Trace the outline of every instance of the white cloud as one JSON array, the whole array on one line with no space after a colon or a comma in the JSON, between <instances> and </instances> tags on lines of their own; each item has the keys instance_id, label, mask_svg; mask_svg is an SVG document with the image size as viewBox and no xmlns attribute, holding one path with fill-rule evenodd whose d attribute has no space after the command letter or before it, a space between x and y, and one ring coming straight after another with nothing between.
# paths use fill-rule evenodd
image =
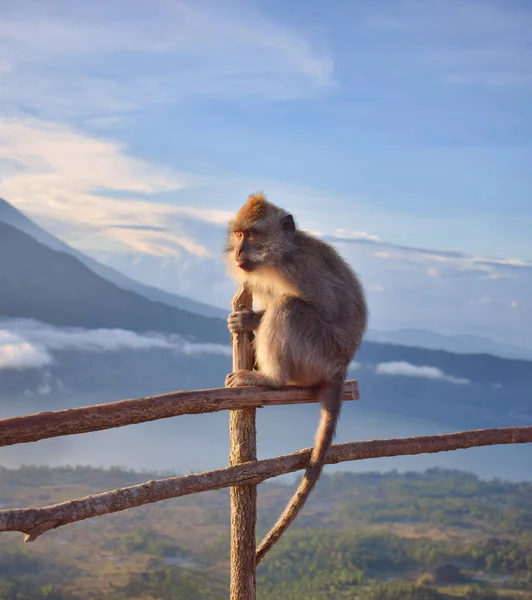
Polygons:
<instances>
[{"instance_id":1,"label":"white cloud","mask_svg":"<svg viewBox=\"0 0 532 600\"><path fill-rule=\"evenodd\" d=\"M42 346L33 344L22 336L7 330L0 329L0 370L5 369L15 369L42 368L52 363L52 358L48 351Z\"/></svg>"},{"instance_id":2,"label":"white cloud","mask_svg":"<svg viewBox=\"0 0 532 600\"><path fill-rule=\"evenodd\" d=\"M41 382L37 387L35 391L36 395L49 395L53 389L48 381L44 381L46 382Z\"/></svg>"},{"instance_id":3,"label":"white cloud","mask_svg":"<svg viewBox=\"0 0 532 600\"><path fill-rule=\"evenodd\" d=\"M103 111L123 112L200 96L241 99L249 96L259 102L291 99L308 95L334 84L332 58L315 51L307 40L296 31L280 25L259 12L251 4L177 0L170 2L128 4L125 11L123 3L78 3L74 12L68 0L53 0L44 6L19 0L0 23L0 34L4 39L4 60L10 67L4 78L3 106L25 106L51 117L85 114L93 117Z\"/></svg>"},{"instance_id":4,"label":"white cloud","mask_svg":"<svg viewBox=\"0 0 532 600\"><path fill-rule=\"evenodd\" d=\"M29 320L12 319L0 321L0 369L16 369L41 368L53 364L53 351L74 350L88 352L116 352L122 350L138 350L161 349L189 355L201 355L206 354L231 355L231 347L218 344L191 343L176 335L144 334L118 329L101 329L89 330L78 328L60 328ZM45 394L46 387L43 388L39 393Z\"/></svg>"},{"instance_id":5,"label":"white cloud","mask_svg":"<svg viewBox=\"0 0 532 600\"><path fill-rule=\"evenodd\" d=\"M118 190L139 193L155 193L183 188L183 180L170 170L127 155L123 145L109 141L103 141L93 137L80 135L67 127L40 120L3 119L1 123L0 136L5 145L1 150L0 157L28 170L40 173L42 183L52 187L60 187L67 186L75 190L95 191L100 190Z\"/></svg>"},{"instance_id":6,"label":"white cloud","mask_svg":"<svg viewBox=\"0 0 532 600\"><path fill-rule=\"evenodd\" d=\"M336 230L336 234L339 238L368 240L373 241L379 241L379 236L365 232L350 232L345 229L341 228Z\"/></svg>"},{"instance_id":7,"label":"white cloud","mask_svg":"<svg viewBox=\"0 0 532 600\"><path fill-rule=\"evenodd\" d=\"M179 190L192 181L192 177L179 174L170 169L130 156L123 145L81 134L67 127L32 119L5 119L0 122L0 183L0 194L29 215L47 224L52 232L66 231L65 239L82 248L96 241L99 246L131 250L158 256L172 256L182 250L202 258L210 254L207 246L191 237L182 221L192 219L214 224L224 223L230 218L231 212L216 208L190 207L150 200L151 196L164 192ZM145 199L116 199L108 193L142 194Z\"/></svg>"},{"instance_id":8,"label":"white cloud","mask_svg":"<svg viewBox=\"0 0 532 600\"><path fill-rule=\"evenodd\" d=\"M531 263L525 261L520 259L510 258L497 258L479 257L475 257L470 259L473 263L482 265L487 267L500 265L505 266L514 266L519 267L526 266Z\"/></svg>"},{"instance_id":9,"label":"white cloud","mask_svg":"<svg viewBox=\"0 0 532 600\"><path fill-rule=\"evenodd\" d=\"M439 380L444 380L456 384L469 384L470 380L463 378L457 378L446 374L438 368L433 366L418 366L405 361L390 361L392 362L379 363L375 369L376 374L387 375L417 377Z\"/></svg>"}]
</instances>

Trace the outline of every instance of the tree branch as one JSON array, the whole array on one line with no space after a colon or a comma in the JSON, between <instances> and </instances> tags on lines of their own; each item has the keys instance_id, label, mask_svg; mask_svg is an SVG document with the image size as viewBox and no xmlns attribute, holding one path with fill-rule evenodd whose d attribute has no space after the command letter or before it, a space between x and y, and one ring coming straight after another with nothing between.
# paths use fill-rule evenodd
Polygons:
<instances>
[{"instance_id":1,"label":"tree branch","mask_svg":"<svg viewBox=\"0 0 532 600\"><path fill-rule=\"evenodd\" d=\"M25 541L31 541L47 531L70 523L167 499L231 486L257 484L267 479L306 468L312 449L306 449L295 453L265 460L255 461L208 472L147 482L137 485L40 508L0 510L0 531L19 531L25 534ZM483 446L532 442L532 426L526 427L486 429L431 436L344 443L332 446L327 458L328 464L372 458L432 453Z\"/></svg>"},{"instance_id":2,"label":"tree branch","mask_svg":"<svg viewBox=\"0 0 532 600\"><path fill-rule=\"evenodd\" d=\"M300 404L317 402L317 395L311 388L289 387L276 390L265 388L242 387L242 388L220 388L201 390L173 392L161 395L96 405L8 418L0 421L0 447L29 442L33 442L43 439L102 430L188 414L198 414L245 408L257 408L266 406ZM343 400L359 400L359 395L357 381L346 381L344 385Z\"/></svg>"}]
</instances>

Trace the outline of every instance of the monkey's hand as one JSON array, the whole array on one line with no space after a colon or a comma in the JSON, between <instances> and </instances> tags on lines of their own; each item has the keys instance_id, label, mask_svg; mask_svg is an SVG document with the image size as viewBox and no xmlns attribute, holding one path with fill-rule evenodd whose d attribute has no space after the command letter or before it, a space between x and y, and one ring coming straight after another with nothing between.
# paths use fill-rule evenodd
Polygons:
<instances>
[{"instance_id":1,"label":"monkey's hand","mask_svg":"<svg viewBox=\"0 0 532 600\"><path fill-rule=\"evenodd\" d=\"M234 312L230 314L227 320L229 329L231 333L253 332L258 326L264 311L256 312L250 309L245 309L245 310Z\"/></svg>"},{"instance_id":2,"label":"monkey's hand","mask_svg":"<svg viewBox=\"0 0 532 600\"><path fill-rule=\"evenodd\" d=\"M269 381L260 371L240 370L235 372L234 372L227 375L225 381L225 387L256 386L269 386Z\"/></svg>"}]
</instances>

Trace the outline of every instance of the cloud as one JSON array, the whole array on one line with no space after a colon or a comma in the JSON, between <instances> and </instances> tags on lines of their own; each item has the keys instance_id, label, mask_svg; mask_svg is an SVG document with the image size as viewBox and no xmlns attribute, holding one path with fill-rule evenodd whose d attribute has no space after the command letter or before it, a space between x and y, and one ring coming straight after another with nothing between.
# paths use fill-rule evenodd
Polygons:
<instances>
[{"instance_id":1,"label":"cloud","mask_svg":"<svg viewBox=\"0 0 532 600\"><path fill-rule=\"evenodd\" d=\"M392 362L379 363L375 369L376 374L383 375L417 377L447 381L454 384L469 384L470 380L463 378L457 378L446 374L437 367L429 366L418 366L405 361L390 361Z\"/></svg>"},{"instance_id":2,"label":"cloud","mask_svg":"<svg viewBox=\"0 0 532 600\"><path fill-rule=\"evenodd\" d=\"M130 156L124 145L82 134L68 127L33 119L3 119L0 125L0 194L26 213L80 248L94 244L119 250L133 250L158 256L171 256L183 251L201 257L208 256L210 252L206 245L194 239L188 232L187 221L197 220L212 224L222 224L230 218L231 212L217 208L184 206L155 200L161 193L176 192L192 182L194 178L176 173L172 169ZM121 199L112 196L117 193L127 196Z\"/></svg>"},{"instance_id":3,"label":"cloud","mask_svg":"<svg viewBox=\"0 0 532 600\"><path fill-rule=\"evenodd\" d=\"M130 331L118 329L101 329L89 330L78 328L58 328L31 320L18 319L0 321L0 369L38 369L51 365L54 361L53 352L70 350L86 352L115 352L123 350L148 350L153 349L166 350L188 355L196 355L213 354L231 356L231 347L218 344L191 343L176 335L164 336L160 334L140 334Z\"/></svg>"},{"instance_id":4,"label":"cloud","mask_svg":"<svg viewBox=\"0 0 532 600\"><path fill-rule=\"evenodd\" d=\"M471 261L480 265L488 266L488 267L501 265L511 267L523 267L532 269L532 263L520 259L510 258L479 257L475 258L472 258Z\"/></svg>"},{"instance_id":5,"label":"cloud","mask_svg":"<svg viewBox=\"0 0 532 600\"><path fill-rule=\"evenodd\" d=\"M51 393L52 389L50 383L46 381L47 382L41 382L37 387L35 391L36 395L48 395Z\"/></svg>"},{"instance_id":6,"label":"cloud","mask_svg":"<svg viewBox=\"0 0 532 600\"><path fill-rule=\"evenodd\" d=\"M431 67L431 74L452 85L475 85L487 87L530 87L532 83L532 54L530 48L530 31L532 27L532 13L526 5L507 7L505 2L481 2L474 0L463 0L459 2L449 2L445 0L435 0L429 4L421 2L403 3L400 9L392 14L372 14L365 20L369 26L385 31L389 35L396 35L398 40L408 38L409 44L404 48L416 48L416 41L422 42L429 36L432 41L432 48L423 52L422 60Z\"/></svg>"},{"instance_id":7,"label":"cloud","mask_svg":"<svg viewBox=\"0 0 532 600\"><path fill-rule=\"evenodd\" d=\"M295 30L280 25L260 12L251 4L194 0L157 3L156 8L144 3L129 3L126 17L121 3L113 5L100 2L78 4L73 12L69 0L52 0L44 6L22 0L13 5L0 24L0 34L4 39L4 61L10 68L4 76L3 103L9 108L23 106L48 117L56 118L80 114L96 118L103 112L119 113L199 97L242 99L248 97L257 102L284 100L310 95L334 85L333 62L330 56L315 51L308 40Z\"/></svg>"},{"instance_id":8,"label":"cloud","mask_svg":"<svg viewBox=\"0 0 532 600\"><path fill-rule=\"evenodd\" d=\"M52 358L49 352L43 346L33 344L23 337L8 330L0 329L0 370L5 369L16 369L41 368L52 364Z\"/></svg>"},{"instance_id":9,"label":"cloud","mask_svg":"<svg viewBox=\"0 0 532 600\"><path fill-rule=\"evenodd\" d=\"M433 262L441 263L439 268L427 267L428 274L433 276L446 269L480 273L487 277L494 279L504 276L508 277L513 272L520 270L528 270L532 272L532 261L526 261L521 259L474 256L462 252L449 250L441 250L402 245L375 239L371 236L354 236L324 235L324 240L339 244L357 244L371 247L371 252L374 257L402 263L415 263L422 265Z\"/></svg>"},{"instance_id":10,"label":"cloud","mask_svg":"<svg viewBox=\"0 0 532 600\"><path fill-rule=\"evenodd\" d=\"M366 232L350 232L345 229L340 228L336 230L336 236L343 239L358 239L374 241L378 241L379 237L373 234L370 234Z\"/></svg>"},{"instance_id":11,"label":"cloud","mask_svg":"<svg viewBox=\"0 0 532 600\"><path fill-rule=\"evenodd\" d=\"M529 347L532 333L532 263L525 261L487 259L460 252L410 247L387 242L336 238L327 237L360 275L367 291L370 309L371 327L376 329L391 330L406 328L426 329L444 334L468 334L489 337L502 343ZM376 283L385 289L379 292L373 288Z\"/></svg>"}]
</instances>

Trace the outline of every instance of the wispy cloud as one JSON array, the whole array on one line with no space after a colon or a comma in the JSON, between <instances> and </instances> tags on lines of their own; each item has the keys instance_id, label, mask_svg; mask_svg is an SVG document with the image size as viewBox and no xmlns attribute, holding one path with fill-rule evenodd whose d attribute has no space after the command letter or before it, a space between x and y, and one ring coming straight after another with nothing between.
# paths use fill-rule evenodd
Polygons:
<instances>
[{"instance_id":1,"label":"wispy cloud","mask_svg":"<svg viewBox=\"0 0 532 600\"><path fill-rule=\"evenodd\" d=\"M301 34L276 23L249 4L197 0L187 1L160 2L155 5L136 2L128 3L126 13L123 3L86 3L77 5L74 12L68 0L53 0L43 5L21 1L12 6L0 24L0 33L4 39L4 61L10 67L5 75L3 102L7 105L29 107L48 117L85 114L95 117L101 112L127 112L154 105L197 97L234 98L250 97L259 102L291 99L308 95L334 84L333 63L329 56L318 53Z\"/></svg>"},{"instance_id":2,"label":"wispy cloud","mask_svg":"<svg viewBox=\"0 0 532 600\"><path fill-rule=\"evenodd\" d=\"M451 376L446 374L438 368L433 366L418 366L405 361L390 361L392 362L379 363L375 369L375 373L381 375L403 376L424 378L447 381L454 384L467 384L471 383L468 379Z\"/></svg>"},{"instance_id":3,"label":"wispy cloud","mask_svg":"<svg viewBox=\"0 0 532 600\"><path fill-rule=\"evenodd\" d=\"M380 239L377 235L366 232L350 232L345 229L341 228L336 230L335 234L338 238L347 239L357 239L373 241L377 241Z\"/></svg>"},{"instance_id":4,"label":"wispy cloud","mask_svg":"<svg viewBox=\"0 0 532 600\"><path fill-rule=\"evenodd\" d=\"M361 276L368 293L371 317L370 327L378 329L395 329L408 328L427 329L445 334L467 333L490 337L505 343L530 347L529 339L532 334L532 305L530 301L532 286L532 266L531 262L500 259L485 259L459 252L407 247L382 241L348 239L328 236L328 238Z\"/></svg>"},{"instance_id":5,"label":"wispy cloud","mask_svg":"<svg viewBox=\"0 0 532 600\"><path fill-rule=\"evenodd\" d=\"M74 240L79 247L97 234L100 245L113 245L159 256L172 256L182 250L200 257L210 255L206 245L193 239L182 224L183 219L198 220L213 224L224 223L232 213L218 208L198 208L156 201L160 194L180 191L194 180L193 176L180 174L169 168L133 157L123 144L82 134L68 127L33 119L3 119L0 125L0 194L31 217L36 217L54 232L66 233L67 241ZM116 197L117 192L126 197L121 199Z\"/></svg>"},{"instance_id":6,"label":"wispy cloud","mask_svg":"<svg viewBox=\"0 0 532 600\"><path fill-rule=\"evenodd\" d=\"M0 320L0 369L39 369L51 365L54 361L54 352L69 350L100 353L105 352L115 352L123 350L139 350L161 349L189 355L215 354L230 356L231 347L217 344L190 343L177 335L165 336L156 333L150 334L140 334L130 331L118 329L100 329L90 330L78 328L63 328L55 327L30 320L17 320Z\"/></svg>"},{"instance_id":7,"label":"wispy cloud","mask_svg":"<svg viewBox=\"0 0 532 600\"><path fill-rule=\"evenodd\" d=\"M369 26L387 31L391 35L396 35L400 38L407 37L410 43L404 47L409 48L431 36L432 48L425 51L418 59L430 65L433 75L450 84L457 85L479 85L489 87L532 87L532 51L530 45L530 32L532 28L532 12L527 4L509 6L505 1L486 2L475 0L448 1L444 0L435 0L429 4L420 2L401 2L398 10L391 14L380 13L370 15L366 21Z\"/></svg>"},{"instance_id":8,"label":"wispy cloud","mask_svg":"<svg viewBox=\"0 0 532 600\"><path fill-rule=\"evenodd\" d=\"M532 270L532 262L520 259L473 256L457 251L441 250L401 245L379 240L377 236L361 235L357 236L336 235L323 238L334 243L350 243L365 246L370 245L374 257L398 262L403 264L407 262L425 265L435 262L441 264L438 268L427 266L428 275L436 275L441 270L455 271L460 270L498 276L508 275L512 270Z\"/></svg>"}]
</instances>

